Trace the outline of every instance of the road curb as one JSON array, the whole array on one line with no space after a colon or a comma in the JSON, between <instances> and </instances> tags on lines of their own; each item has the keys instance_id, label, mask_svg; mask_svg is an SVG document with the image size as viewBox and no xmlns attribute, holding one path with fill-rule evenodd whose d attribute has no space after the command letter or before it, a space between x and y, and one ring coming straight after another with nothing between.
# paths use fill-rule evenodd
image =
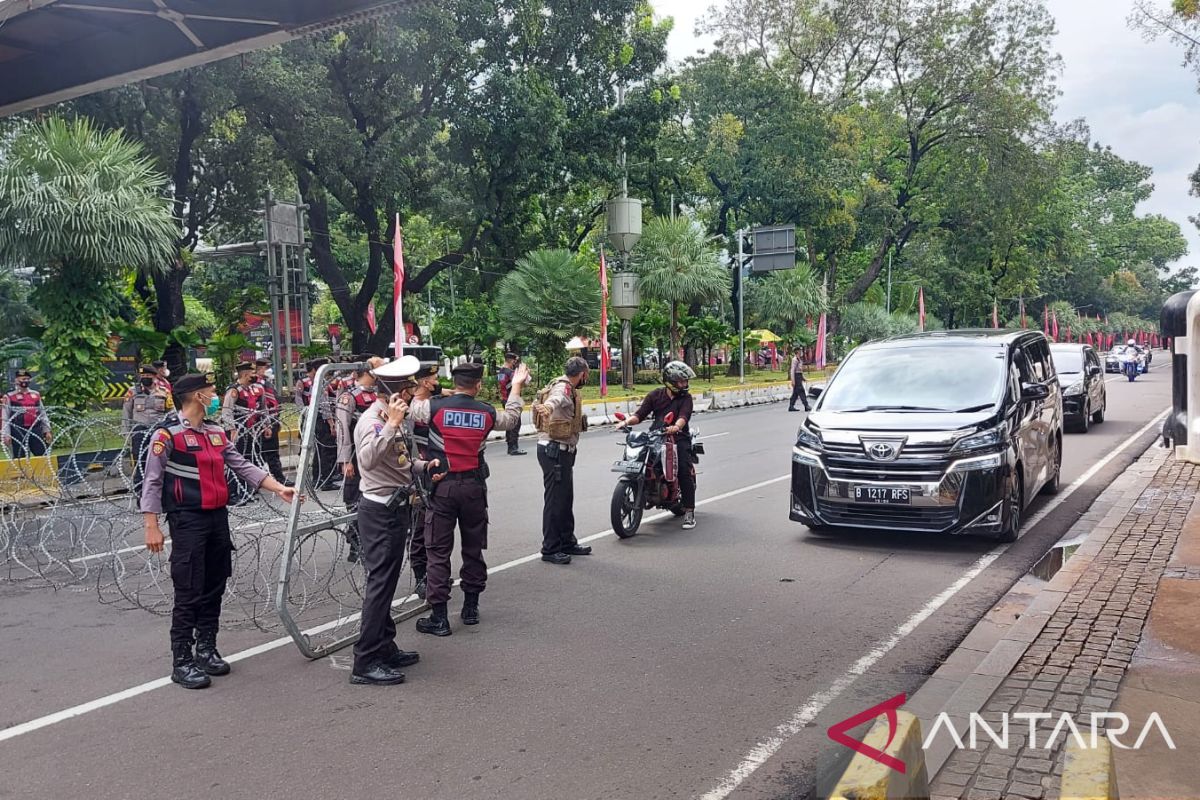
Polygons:
<instances>
[{"instance_id":1,"label":"road curb","mask_svg":"<svg viewBox=\"0 0 1200 800\"><path fill-rule=\"evenodd\" d=\"M1061 800L1118 800L1119 796L1113 752L1108 738L1098 738L1095 747L1082 748L1073 737L1068 740L1065 752L1060 794Z\"/></svg>"},{"instance_id":2,"label":"road curb","mask_svg":"<svg viewBox=\"0 0 1200 800\"><path fill-rule=\"evenodd\" d=\"M1064 566L1034 597L1027 607L994 645L982 653L970 646L989 636L987 617L977 624L959 646L913 697L907 707L928 721L944 712L959 730L968 729L970 715L979 712L1008 676L1115 532L1124 518L1135 505L1169 454L1151 444L1136 457L1144 462L1143 468L1126 470L1104 489L1093 505L1108 505L1108 510L1098 522L1093 516L1085 515L1070 527L1063 538L1085 537L1083 542ZM925 753L929 774L935 778L956 750L948 737L939 737ZM972 671L962 678L962 663L968 659L978 661ZM958 684L947 699L949 684ZM1008 594L996 605L1004 604Z\"/></svg>"},{"instance_id":3,"label":"road curb","mask_svg":"<svg viewBox=\"0 0 1200 800\"><path fill-rule=\"evenodd\" d=\"M901 762L906 770L901 772L863 753L856 753L830 795L830 800L885 800L889 798L928 798L930 794L928 775L922 745L923 738L920 718L909 712L898 709L896 730L892 732L886 719L879 719L861 743Z\"/></svg>"}]
</instances>

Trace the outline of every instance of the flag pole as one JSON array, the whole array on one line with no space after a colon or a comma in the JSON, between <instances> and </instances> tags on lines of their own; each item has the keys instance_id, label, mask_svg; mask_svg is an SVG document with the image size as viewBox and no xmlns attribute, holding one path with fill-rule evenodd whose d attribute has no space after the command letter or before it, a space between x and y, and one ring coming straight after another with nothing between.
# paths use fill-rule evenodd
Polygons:
<instances>
[{"instance_id":1,"label":"flag pole","mask_svg":"<svg viewBox=\"0 0 1200 800\"><path fill-rule=\"evenodd\" d=\"M402 295L405 273L402 236L399 212L395 216L395 228L393 254L393 294L394 316L394 354L397 359L402 356L405 337L403 322Z\"/></svg>"}]
</instances>

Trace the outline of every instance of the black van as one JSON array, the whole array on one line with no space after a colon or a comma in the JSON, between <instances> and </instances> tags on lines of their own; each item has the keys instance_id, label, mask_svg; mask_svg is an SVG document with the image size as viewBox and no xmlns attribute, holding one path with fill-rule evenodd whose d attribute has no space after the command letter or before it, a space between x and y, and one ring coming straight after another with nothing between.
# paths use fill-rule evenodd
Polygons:
<instances>
[{"instance_id":1,"label":"black van","mask_svg":"<svg viewBox=\"0 0 1200 800\"><path fill-rule=\"evenodd\" d=\"M982 534L1013 542L1018 536L1022 512L1039 491L1050 494L1058 492L1062 455L1062 396L1046 336L1036 331L965 330L922 333L861 345L842 362L798 432L792 458L791 518L815 530L847 528Z\"/></svg>"}]
</instances>

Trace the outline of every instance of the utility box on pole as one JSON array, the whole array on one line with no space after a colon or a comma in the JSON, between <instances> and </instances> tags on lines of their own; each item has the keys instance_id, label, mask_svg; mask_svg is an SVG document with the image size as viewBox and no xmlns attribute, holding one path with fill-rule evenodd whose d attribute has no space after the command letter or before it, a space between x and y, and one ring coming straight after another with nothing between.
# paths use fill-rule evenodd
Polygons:
<instances>
[{"instance_id":1,"label":"utility box on pole","mask_svg":"<svg viewBox=\"0 0 1200 800\"><path fill-rule=\"evenodd\" d=\"M795 225L787 226L757 227L752 230L753 240L753 250L752 271L757 273L794 268L796 263L796 246Z\"/></svg>"}]
</instances>

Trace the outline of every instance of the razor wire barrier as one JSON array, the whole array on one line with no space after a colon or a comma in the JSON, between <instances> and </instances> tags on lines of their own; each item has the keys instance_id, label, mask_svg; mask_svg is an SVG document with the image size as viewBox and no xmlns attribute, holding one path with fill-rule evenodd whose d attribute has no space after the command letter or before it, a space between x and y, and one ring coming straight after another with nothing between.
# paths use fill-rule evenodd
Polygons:
<instances>
[{"instance_id":1,"label":"razor wire barrier","mask_svg":"<svg viewBox=\"0 0 1200 800\"><path fill-rule=\"evenodd\" d=\"M139 609L159 616L168 616L174 600L169 568L170 530L162 554L149 553L144 546L144 524L135 492L133 433L123 432L119 411L88 412L52 407L47 409L52 434L46 455L12 459L8 447L0 459L0 592L10 596L15 592L70 588L93 590L100 603L123 609ZM349 561L352 514L348 514L340 490L317 488L313 467L316 425L329 423L321 413L330 381L350 377L356 364L341 364L323 368L314 384L312 404L301 414L293 403L282 403L280 453L286 471L302 492L304 502L286 505L273 495L258 494L249 502L236 506L239 479L226 471L231 484L229 518L235 551L221 620L224 627L251 627L275 634L289 632L305 655L313 658L356 640L364 579L362 564ZM256 425L235 432L256 437L250 459L263 466L260 433L272 423L264 414ZM412 572L397 594L411 596Z\"/></svg>"}]
</instances>

